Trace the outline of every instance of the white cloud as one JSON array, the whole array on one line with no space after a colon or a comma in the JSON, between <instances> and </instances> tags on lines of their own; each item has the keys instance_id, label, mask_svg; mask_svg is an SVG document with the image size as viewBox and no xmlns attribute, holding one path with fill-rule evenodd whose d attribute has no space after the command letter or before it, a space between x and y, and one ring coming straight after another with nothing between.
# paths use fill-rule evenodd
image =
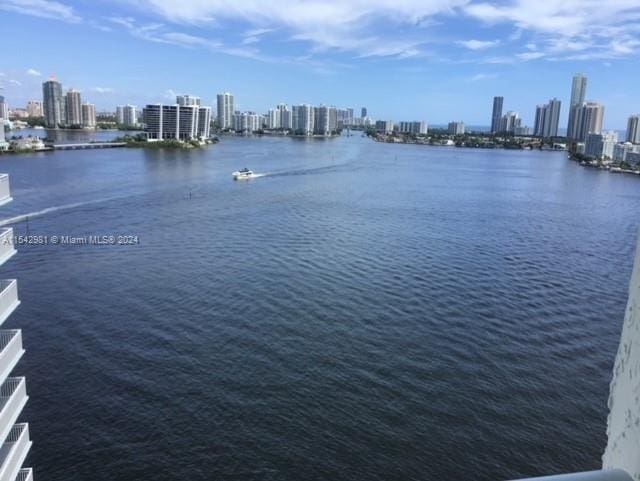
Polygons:
<instances>
[{"instance_id":1,"label":"white cloud","mask_svg":"<svg viewBox=\"0 0 640 481\"><path fill-rule=\"evenodd\" d=\"M480 73L468 78L469 81L475 82L485 80L493 79L497 77L497 74L492 74Z\"/></svg>"},{"instance_id":2,"label":"white cloud","mask_svg":"<svg viewBox=\"0 0 640 481\"><path fill-rule=\"evenodd\" d=\"M459 41L455 42L463 46L468 49L473 50L480 50L489 48L497 45L501 42L499 40L485 41L472 39L472 40Z\"/></svg>"},{"instance_id":3,"label":"white cloud","mask_svg":"<svg viewBox=\"0 0 640 481\"><path fill-rule=\"evenodd\" d=\"M530 60L534 60L542 58L546 55L545 54L541 52L537 52L531 51L533 52L525 52L517 54L515 55L520 59L526 61Z\"/></svg>"},{"instance_id":4,"label":"white cloud","mask_svg":"<svg viewBox=\"0 0 640 481\"><path fill-rule=\"evenodd\" d=\"M59 2L51 0L3 0L0 3L0 10L10 11L21 14L51 19L61 20L74 23L80 22L81 18L74 12L73 8Z\"/></svg>"},{"instance_id":5,"label":"white cloud","mask_svg":"<svg viewBox=\"0 0 640 481\"><path fill-rule=\"evenodd\" d=\"M490 2L473 3L466 6L463 10L470 16L490 25L503 23L510 24L534 37L540 49L526 47L531 50L545 54L566 55L570 58L587 57L595 54L616 57L632 55L636 52L640 33L638 22L640 18L640 3L636 0L609 0L604 2L593 0L509 0L499 6ZM521 54L521 60L531 60L531 55Z\"/></svg>"},{"instance_id":6,"label":"white cloud","mask_svg":"<svg viewBox=\"0 0 640 481\"><path fill-rule=\"evenodd\" d=\"M15 79L10 79L8 82L17 86L21 86L22 84L21 82Z\"/></svg>"},{"instance_id":7,"label":"white cloud","mask_svg":"<svg viewBox=\"0 0 640 481\"><path fill-rule=\"evenodd\" d=\"M94 87L90 89L90 90L97 93L102 94L106 93L110 93L114 92L114 89L110 87Z\"/></svg>"},{"instance_id":8,"label":"white cloud","mask_svg":"<svg viewBox=\"0 0 640 481\"><path fill-rule=\"evenodd\" d=\"M31 68L26 71L26 73L27 75L39 77L42 76L41 72L38 71L32 68Z\"/></svg>"},{"instance_id":9,"label":"white cloud","mask_svg":"<svg viewBox=\"0 0 640 481\"><path fill-rule=\"evenodd\" d=\"M467 4L469 0L306 0L275 0L268 2L257 0L245 0L241 2L226 0L127 0L143 10L157 12L168 22L200 25L214 20L230 20L243 21L255 27L245 35L244 44L256 43L256 37L273 29L282 30L282 38L309 42L315 52L332 49L353 52L362 57L383 56L410 57L420 55L418 46L425 43L423 38L411 38L407 35L397 36L381 33L386 29L376 28L381 22L394 27L428 25L433 16L450 14L456 8Z\"/></svg>"}]
</instances>

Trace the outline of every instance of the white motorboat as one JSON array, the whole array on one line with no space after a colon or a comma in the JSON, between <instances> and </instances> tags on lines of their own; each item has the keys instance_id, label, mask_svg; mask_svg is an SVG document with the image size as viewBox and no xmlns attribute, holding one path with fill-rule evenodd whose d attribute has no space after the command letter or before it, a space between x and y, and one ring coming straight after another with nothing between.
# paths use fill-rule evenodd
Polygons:
<instances>
[{"instance_id":1,"label":"white motorboat","mask_svg":"<svg viewBox=\"0 0 640 481\"><path fill-rule=\"evenodd\" d=\"M236 171L232 173L234 180L245 180L250 179L256 177L256 176L253 171L247 168L243 168L242 170Z\"/></svg>"}]
</instances>

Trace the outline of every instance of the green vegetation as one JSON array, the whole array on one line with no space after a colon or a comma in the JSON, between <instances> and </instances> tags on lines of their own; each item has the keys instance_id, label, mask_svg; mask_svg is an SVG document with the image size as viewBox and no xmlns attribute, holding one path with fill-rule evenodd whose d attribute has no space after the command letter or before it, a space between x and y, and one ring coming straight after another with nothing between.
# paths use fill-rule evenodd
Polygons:
<instances>
[{"instance_id":1,"label":"green vegetation","mask_svg":"<svg viewBox=\"0 0 640 481\"><path fill-rule=\"evenodd\" d=\"M140 132L139 134L133 135L126 134L121 137L114 138L111 142L123 142L127 144L127 147L136 148L140 148L159 149L163 148L174 149L188 149L200 147L202 146L201 142L196 140L182 141L175 139L168 139L148 142L146 134ZM219 139L213 138L205 143L216 143Z\"/></svg>"}]
</instances>

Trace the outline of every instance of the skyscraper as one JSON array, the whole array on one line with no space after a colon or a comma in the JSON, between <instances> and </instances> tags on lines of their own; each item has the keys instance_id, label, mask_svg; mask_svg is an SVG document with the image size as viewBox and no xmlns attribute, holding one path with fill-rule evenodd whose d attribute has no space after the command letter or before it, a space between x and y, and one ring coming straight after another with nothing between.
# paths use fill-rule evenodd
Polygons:
<instances>
[{"instance_id":1,"label":"skyscraper","mask_svg":"<svg viewBox=\"0 0 640 481\"><path fill-rule=\"evenodd\" d=\"M43 83L43 105L45 122L45 126L49 128L57 128L66 122L66 104L62 92L62 84L54 79L51 79Z\"/></svg>"},{"instance_id":2,"label":"skyscraper","mask_svg":"<svg viewBox=\"0 0 640 481\"><path fill-rule=\"evenodd\" d=\"M26 109L29 116L30 117L42 117L43 115L43 111L42 102L34 100L32 100L27 103Z\"/></svg>"},{"instance_id":3,"label":"skyscraper","mask_svg":"<svg viewBox=\"0 0 640 481\"><path fill-rule=\"evenodd\" d=\"M586 97L587 77L583 74L576 74L573 78L572 84L571 97L569 109L569 114L567 130L567 138L576 140L577 129L579 129L577 115L577 109L583 105Z\"/></svg>"},{"instance_id":4,"label":"skyscraper","mask_svg":"<svg viewBox=\"0 0 640 481\"><path fill-rule=\"evenodd\" d=\"M198 97L186 94L187 95L178 95L176 98L176 103L181 106L200 106L201 102L200 97Z\"/></svg>"},{"instance_id":5,"label":"skyscraper","mask_svg":"<svg viewBox=\"0 0 640 481\"><path fill-rule=\"evenodd\" d=\"M81 110L82 112L82 126L86 128L96 128L96 114L95 105L91 104L82 104Z\"/></svg>"},{"instance_id":6,"label":"skyscraper","mask_svg":"<svg viewBox=\"0 0 640 481\"><path fill-rule=\"evenodd\" d=\"M558 135L559 117L560 113L561 103L558 99L554 98L544 105L538 105L536 108L536 114L534 128L534 135L545 138L554 137Z\"/></svg>"},{"instance_id":7,"label":"skyscraper","mask_svg":"<svg viewBox=\"0 0 640 481\"><path fill-rule=\"evenodd\" d=\"M574 113L574 129L571 139L581 142L585 142L589 133L593 133L598 134L602 133L604 113L604 107L602 104L595 102L588 102L580 106L576 106Z\"/></svg>"},{"instance_id":8,"label":"skyscraper","mask_svg":"<svg viewBox=\"0 0 640 481\"><path fill-rule=\"evenodd\" d=\"M0 118L4 119L8 119L9 117L9 112L8 105L6 101L4 96L0 96Z\"/></svg>"},{"instance_id":9,"label":"skyscraper","mask_svg":"<svg viewBox=\"0 0 640 481\"><path fill-rule=\"evenodd\" d=\"M363 118L367 117L367 109L366 107L362 107L361 110L361 118Z\"/></svg>"},{"instance_id":10,"label":"skyscraper","mask_svg":"<svg viewBox=\"0 0 640 481\"><path fill-rule=\"evenodd\" d=\"M303 104L303 105L292 106L292 119L293 129L297 135L312 135L314 128L314 109L311 105Z\"/></svg>"},{"instance_id":11,"label":"skyscraper","mask_svg":"<svg viewBox=\"0 0 640 481\"><path fill-rule=\"evenodd\" d=\"M233 119L232 118L235 112L234 97L232 94L227 92L228 93L217 94L217 120L219 128L224 129L228 129L233 127L232 123Z\"/></svg>"},{"instance_id":12,"label":"skyscraper","mask_svg":"<svg viewBox=\"0 0 640 481\"><path fill-rule=\"evenodd\" d=\"M78 126L82 125L82 108L81 95L79 91L70 88L66 95L66 121L67 125L72 126Z\"/></svg>"},{"instance_id":13,"label":"skyscraper","mask_svg":"<svg viewBox=\"0 0 640 481\"><path fill-rule=\"evenodd\" d=\"M640 144L640 114L636 115L629 116L627 127L626 136L626 141L635 144Z\"/></svg>"},{"instance_id":14,"label":"skyscraper","mask_svg":"<svg viewBox=\"0 0 640 481\"><path fill-rule=\"evenodd\" d=\"M502 114L503 104L504 98L501 96L496 96L493 100L493 105L491 127L491 133L496 133L499 131Z\"/></svg>"}]
</instances>

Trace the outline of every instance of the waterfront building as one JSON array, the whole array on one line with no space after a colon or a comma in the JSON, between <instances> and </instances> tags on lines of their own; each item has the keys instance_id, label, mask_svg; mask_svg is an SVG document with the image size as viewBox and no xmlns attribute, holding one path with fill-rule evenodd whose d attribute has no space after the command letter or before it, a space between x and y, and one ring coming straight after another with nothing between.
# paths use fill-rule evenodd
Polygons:
<instances>
[{"instance_id":1,"label":"waterfront building","mask_svg":"<svg viewBox=\"0 0 640 481\"><path fill-rule=\"evenodd\" d=\"M127 104L128 105L118 106L116 109L116 115L118 124L129 127L132 127L138 125L137 116L137 111L136 106L131 105Z\"/></svg>"},{"instance_id":2,"label":"waterfront building","mask_svg":"<svg viewBox=\"0 0 640 481\"><path fill-rule=\"evenodd\" d=\"M611 131L613 132L593 133L589 133L586 138L585 149L585 155L597 159L609 159L613 158L614 145L618 142L618 133Z\"/></svg>"},{"instance_id":3,"label":"waterfront building","mask_svg":"<svg viewBox=\"0 0 640 481\"><path fill-rule=\"evenodd\" d=\"M184 95L177 95L176 99L176 103L181 106L199 106L201 105L201 101L200 97L193 96L191 95L186 94Z\"/></svg>"},{"instance_id":4,"label":"waterfront building","mask_svg":"<svg viewBox=\"0 0 640 481\"><path fill-rule=\"evenodd\" d=\"M508 111L507 113L498 119L496 126L496 131L492 133L500 133L515 134L516 128L521 127L521 119L518 113L512 111Z\"/></svg>"},{"instance_id":5,"label":"waterfront building","mask_svg":"<svg viewBox=\"0 0 640 481\"><path fill-rule=\"evenodd\" d=\"M635 144L640 144L640 114L636 115L629 116L627 127L626 134L626 141Z\"/></svg>"},{"instance_id":6,"label":"waterfront building","mask_svg":"<svg viewBox=\"0 0 640 481\"><path fill-rule=\"evenodd\" d=\"M10 109L9 116L11 119L28 119L29 115L26 109L20 108L16 108L11 110Z\"/></svg>"},{"instance_id":7,"label":"waterfront building","mask_svg":"<svg viewBox=\"0 0 640 481\"><path fill-rule=\"evenodd\" d=\"M459 121L453 121L448 123L448 133L451 135L464 135L465 131L465 126L463 122Z\"/></svg>"},{"instance_id":8,"label":"waterfront building","mask_svg":"<svg viewBox=\"0 0 640 481\"><path fill-rule=\"evenodd\" d=\"M533 134L533 130L531 127L525 126L515 126L513 130L513 134L516 136L532 136Z\"/></svg>"},{"instance_id":9,"label":"waterfront building","mask_svg":"<svg viewBox=\"0 0 640 481\"><path fill-rule=\"evenodd\" d=\"M604 107L602 104L595 102L588 102L575 108L574 117L574 127L571 139L583 142L585 142L588 134L593 133L599 134L603 131Z\"/></svg>"},{"instance_id":10,"label":"waterfront building","mask_svg":"<svg viewBox=\"0 0 640 481\"><path fill-rule=\"evenodd\" d=\"M553 98L546 104L537 106L534 126L533 135L545 138L556 137L558 134L558 130L561 104L560 100Z\"/></svg>"},{"instance_id":11,"label":"waterfront building","mask_svg":"<svg viewBox=\"0 0 640 481\"><path fill-rule=\"evenodd\" d=\"M218 127L222 129L228 129L232 128L233 117L235 110L234 97L231 93L227 93L217 94L217 119Z\"/></svg>"},{"instance_id":12,"label":"waterfront building","mask_svg":"<svg viewBox=\"0 0 640 481\"><path fill-rule=\"evenodd\" d=\"M66 124L69 126L81 126L83 122L82 121L82 109L81 94L78 90L70 89L66 95Z\"/></svg>"},{"instance_id":13,"label":"waterfront building","mask_svg":"<svg viewBox=\"0 0 640 481\"><path fill-rule=\"evenodd\" d=\"M204 107L155 104L150 104L143 108L144 123L146 124L145 131L149 140L162 140L173 139L185 141L208 137L208 133L206 128L208 124L205 119L201 122L199 117ZM206 107L203 113L206 116L206 109L208 109L210 121L210 107Z\"/></svg>"},{"instance_id":14,"label":"waterfront building","mask_svg":"<svg viewBox=\"0 0 640 481\"><path fill-rule=\"evenodd\" d=\"M567 138L575 140L580 140L584 141L584 138L581 139L578 135L579 125L578 110L584 104L586 96L587 78L585 74L576 74L573 78L572 83L571 96L569 108L569 113L567 131Z\"/></svg>"},{"instance_id":15,"label":"waterfront building","mask_svg":"<svg viewBox=\"0 0 640 481\"><path fill-rule=\"evenodd\" d=\"M321 105L318 107L314 107L314 127L313 131L315 135L322 135L327 136L333 134L338 129L337 120L337 109L333 107Z\"/></svg>"},{"instance_id":16,"label":"waterfront building","mask_svg":"<svg viewBox=\"0 0 640 481\"><path fill-rule=\"evenodd\" d=\"M29 117L33 117L35 118L42 117L43 115L43 106L42 102L34 100L30 100L27 104L26 109Z\"/></svg>"},{"instance_id":17,"label":"waterfront building","mask_svg":"<svg viewBox=\"0 0 640 481\"><path fill-rule=\"evenodd\" d=\"M211 106L198 106L198 123L197 134L199 138L203 139L207 139L210 137L211 119ZM133 118L137 125L135 113L135 107L131 106L126 106L133 109Z\"/></svg>"},{"instance_id":18,"label":"waterfront building","mask_svg":"<svg viewBox=\"0 0 640 481\"><path fill-rule=\"evenodd\" d=\"M427 124L422 121L400 121L398 130L400 133L413 134L427 134Z\"/></svg>"},{"instance_id":19,"label":"waterfront building","mask_svg":"<svg viewBox=\"0 0 640 481\"><path fill-rule=\"evenodd\" d=\"M12 375L13 370L25 352L22 342L22 331L18 329L0 330L0 395L2 399L0 413L0 441L2 445L0 449L0 480L31 480L33 475L30 468L23 469L22 466L32 445L29 434L29 423L17 423L18 419L28 400L25 378ZM18 293L18 283L16 279L2 279L0 283L0 324L4 323L20 304ZM13 227L1 227L0 232L0 265L6 264L15 254ZM0 174L0 206L12 201L8 174Z\"/></svg>"},{"instance_id":20,"label":"waterfront building","mask_svg":"<svg viewBox=\"0 0 640 481\"><path fill-rule=\"evenodd\" d=\"M276 129L283 129L287 130L292 129L292 112L288 108L286 104L279 104L273 112L273 114L269 114L268 124L273 125L269 128Z\"/></svg>"},{"instance_id":21,"label":"waterfront building","mask_svg":"<svg viewBox=\"0 0 640 481\"><path fill-rule=\"evenodd\" d=\"M626 157L626 162L637 167L640 165L640 152L629 152Z\"/></svg>"},{"instance_id":22,"label":"waterfront building","mask_svg":"<svg viewBox=\"0 0 640 481\"><path fill-rule=\"evenodd\" d=\"M235 132L244 133L251 133L260 130L262 127L262 117L254 112L236 112L233 116L233 123L232 127Z\"/></svg>"},{"instance_id":23,"label":"waterfront building","mask_svg":"<svg viewBox=\"0 0 640 481\"><path fill-rule=\"evenodd\" d=\"M96 112L95 105L91 104L82 104L81 112L82 114L81 119L82 117L82 126L86 128L96 128Z\"/></svg>"},{"instance_id":24,"label":"waterfront building","mask_svg":"<svg viewBox=\"0 0 640 481\"><path fill-rule=\"evenodd\" d=\"M36 136L28 136L11 140L10 147L15 151L20 151L31 150L36 151L45 150L46 146L40 138Z\"/></svg>"},{"instance_id":25,"label":"waterfront building","mask_svg":"<svg viewBox=\"0 0 640 481\"><path fill-rule=\"evenodd\" d=\"M618 143L614 145L612 158L614 161L621 162L627 161L627 158L630 153L636 153L640 152L640 144L633 144L630 142L626 142L622 143Z\"/></svg>"},{"instance_id":26,"label":"waterfront building","mask_svg":"<svg viewBox=\"0 0 640 481\"><path fill-rule=\"evenodd\" d=\"M379 120L375 122L375 128L376 132L385 134L389 134L393 132L394 128L394 122L390 120L385 121L383 120Z\"/></svg>"},{"instance_id":27,"label":"waterfront building","mask_svg":"<svg viewBox=\"0 0 640 481\"><path fill-rule=\"evenodd\" d=\"M10 145L6 142L5 138L4 123L4 119L0 118L0 151L6 151Z\"/></svg>"},{"instance_id":28,"label":"waterfront building","mask_svg":"<svg viewBox=\"0 0 640 481\"><path fill-rule=\"evenodd\" d=\"M500 129L502 114L504 97L500 96L496 96L493 100L492 118L491 125L491 133L494 134L501 131Z\"/></svg>"},{"instance_id":29,"label":"waterfront building","mask_svg":"<svg viewBox=\"0 0 640 481\"><path fill-rule=\"evenodd\" d=\"M62 84L54 79L51 79L43 83L43 107L45 123L45 126L49 128L57 128L66 123L66 103L62 93Z\"/></svg>"},{"instance_id":30,"label":"waterfront building","mask_svg":"<svg viewBox=\"0 0 640 481\"><path fill-rule=\"evenodd\" d=\"M314 130L314 109L311 105L305 104L292 106L292 126L295 133L299 135L311 135Z\"/></svg>"},{"instance_id":31,"label":"waterfront building","mask_svg":"<svg viewBox=\"0 0 640 481\"><path fill-rule=\"evenodd\" d=\"M5 97L0 95L0 119L9 119L9 109L8 104L6 101Z\"/></svg>"}]
</instances>

